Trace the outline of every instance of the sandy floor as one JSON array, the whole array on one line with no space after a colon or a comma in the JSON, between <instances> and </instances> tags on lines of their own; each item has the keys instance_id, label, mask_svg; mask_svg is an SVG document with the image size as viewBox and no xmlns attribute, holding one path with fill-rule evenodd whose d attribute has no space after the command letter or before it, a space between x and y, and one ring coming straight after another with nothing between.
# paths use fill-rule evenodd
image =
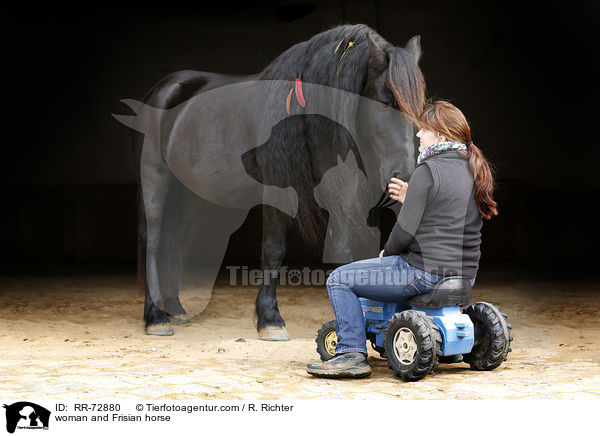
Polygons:
<instances>
[{"instance_id":1,"label":"sandy floor","mask_svg":"<svg viewBox=\"0 0 600 436\"><path fill-rule=\"evenodd\" d=\"M207 309L188 326L176 326L173 337L151 337L144 334L141 318L143 299L137 292L133 274L97 275L32 278L0 278L0 317L4 327L0 333L0 396L6 400L27 398L71 399L232 399L349 398L372 399L400 398L409 399L550 398L571 399L600 399L600 290L597 283L558 283L481 279L474 291L476 300L499 304L509 317L515 339L509 360L493 372L473 372L464 364L440 365L434 374L417 383L406 383L396 378L374 351L370 357L373 373L369 379L346 381L315 379L305 372L306 363L317 359L314 338L321 323L333 318L325 289L288 287L279 290L279 305L293 340L283 343L259 342L253 324L255 289L218 286Z\"/></svg>"}]
</instances>

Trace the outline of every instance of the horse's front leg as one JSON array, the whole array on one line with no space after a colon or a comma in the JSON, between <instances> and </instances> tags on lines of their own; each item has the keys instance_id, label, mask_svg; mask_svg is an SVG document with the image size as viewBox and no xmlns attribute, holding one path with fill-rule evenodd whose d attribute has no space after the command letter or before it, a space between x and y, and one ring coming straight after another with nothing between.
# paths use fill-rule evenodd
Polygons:
<instances>
[{"instance_id":1,"label":"horse's front leg","mask_svg":"<svg viewBox=\"0 0 600 436\"><path fill-rule=\"evenodd\" d=\"M259 339L273 341L289 340L290 337L285 327L285 323L279 312L276 295L276 285L281 265L285 254L287 230L291 220L289 216L278 209L267 205L263 205L263 230L261 263L263 275L263 279L256 302L256 314L258 319L257 326Z\"/></svg>"}]
</instances>

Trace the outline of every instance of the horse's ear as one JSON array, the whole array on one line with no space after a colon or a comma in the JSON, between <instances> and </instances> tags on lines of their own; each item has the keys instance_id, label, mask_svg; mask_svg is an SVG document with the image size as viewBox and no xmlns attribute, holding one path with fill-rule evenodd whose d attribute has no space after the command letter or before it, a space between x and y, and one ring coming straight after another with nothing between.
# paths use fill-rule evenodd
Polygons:
<instances>
[{"instance_id":1,"label":"horse's ear","mask_svg":"<svg viewBox=\"0 0 600 436\"><path fill-rule=\"evenodd\" d=\"M357 166L357 162L353 150L348 150L345 163L351 167L353 169Z\"/></svg>"},{"instance_id":2,"label":"horse's ear","mask_svg":"<svg viewBox=\"0 0 600 436\"><path fill-rule=\"evenodd\" d=\"M383 70L388 66L388 62L387 55L381 48L371 37L370 32L367 32L366 36L367 38L369 50L368 51L368 62L375 67L379 67Z\"/></svg>"},{"instance_id":3,"label":"horse's ear","mask_svg":"<svg viewBox=\"0 0 600 436\"><path fill-rule=\"evenodd\" d=\"M418 63L420 58L421 54L420 35L416 35L411 38L406 45L405 48L409 53L413 55L414 58L416 63Z\"/></svg>"}]
</instances>

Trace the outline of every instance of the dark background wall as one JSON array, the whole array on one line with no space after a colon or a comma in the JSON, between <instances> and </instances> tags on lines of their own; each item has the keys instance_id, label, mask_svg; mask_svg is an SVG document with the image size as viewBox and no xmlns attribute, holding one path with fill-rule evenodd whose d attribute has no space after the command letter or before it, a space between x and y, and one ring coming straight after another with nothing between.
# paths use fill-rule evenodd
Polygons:
<instances>
[{"instance_id":1,"label":"dark background wall","mask_svg":"<svg viewBox=\"0 0 600 436\"><path fill-rule=\"evenodd\" d=\"M234 74L258 72L286 48L336 24L361 22L370 25L394 45L404 45L411 36L420 34L423 52L421 63L430 96L449 99L462 109L472 123L475 142L497 166L500 215L485 224L482 263L496 261L531 269L591 271L595 267L600 240L594 208L600 189L598 178L597 104L592 95L597 86L598 71L593 62L598 52L599 3L557 2L406 1L396 0L360 1L321 1L295 0L235 3L221 1L208 7L200 2L185 5L91 6L84 8L5 8L2 30L4 45L3 59L4 135L0 184L3 199L0 211L0 259L5 270L24 264L48 265L135 264L135 176L128 129L115 121L110 113L127 113L119 98L139 98L161 77L176 70L192 69ZM258 213L252 213L243 227L233 236L225 262L247 261L259 255L260 226ZM286 260L301 262L307 260L303 244L295 240Z\"/></svg>"}]
</instances>

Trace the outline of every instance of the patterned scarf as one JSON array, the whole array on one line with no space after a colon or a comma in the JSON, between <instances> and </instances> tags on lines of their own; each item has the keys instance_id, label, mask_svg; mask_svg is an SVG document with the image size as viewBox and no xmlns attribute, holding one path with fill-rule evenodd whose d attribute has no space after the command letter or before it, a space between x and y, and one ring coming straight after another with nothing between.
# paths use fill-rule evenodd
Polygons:
<instances>
[{"instance_id":1,"label":"patterned scarf","mask_svg":"<svg viewBox=\"0 0 600 436\"><path fill-rule=\"evenodd\" d=\"M432 156L440 153L447 150L456 150L467 151L467 146L461 142L455 141L446 141L434 144L433 144L423 149L420 153L417 160L417 165L421 164L424 160Z\"/></svg>"}]
</instances>

